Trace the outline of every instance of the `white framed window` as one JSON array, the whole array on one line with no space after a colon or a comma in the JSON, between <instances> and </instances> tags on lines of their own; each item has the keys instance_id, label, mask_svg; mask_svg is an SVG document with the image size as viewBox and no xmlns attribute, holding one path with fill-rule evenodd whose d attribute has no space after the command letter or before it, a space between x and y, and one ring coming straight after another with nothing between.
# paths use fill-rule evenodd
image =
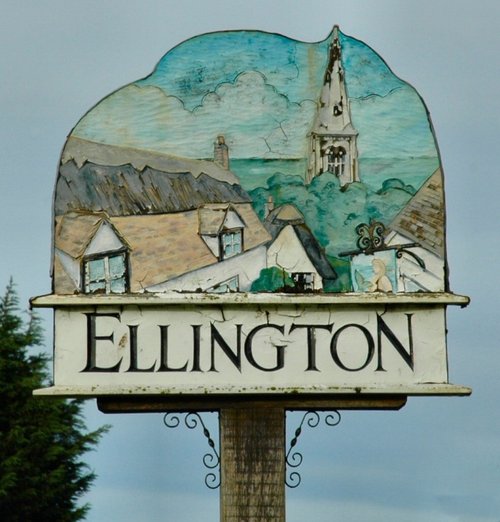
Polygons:
<instances>
[{"instance_id":1,"label":"white framed window","mask_svg":"<svg viewBox=\"0 0 500 522\"><path fill-rule=\"evenodd\" d=\"M226 259L236 255L242 252L243 248L243 240L242 229L232 229L223 231L220 237L221 245L221 259Z\"/></svg>"},{"instance_id":2,"label":"white framed window","mask_svg":"<svg viewBox=\"0 0 500 522\"><path fill-rule=\"evenodd\" d=\"M84 293L116 293L121 294L127 291L128 284L127 261L126 251L118 253L112 253L105 255L91 257L84 260L83 272L84 278Z\"/></svg>"},{"instance_id":3,"label":"white framed window","mask_svg":"<svg viewBox=\"0 0 500 522\"><path fill-rule=\"evenodd\" d=\"M239 276L234 277L217 284L210 288L205 291L212 293L218 293L239 292Z\"/></svg>"}]
</instances>

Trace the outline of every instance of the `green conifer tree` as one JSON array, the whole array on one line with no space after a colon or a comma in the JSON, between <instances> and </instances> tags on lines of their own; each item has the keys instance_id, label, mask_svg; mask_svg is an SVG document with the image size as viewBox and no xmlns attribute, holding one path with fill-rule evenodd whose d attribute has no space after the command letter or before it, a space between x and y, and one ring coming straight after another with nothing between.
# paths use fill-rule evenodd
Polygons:
<instances>
[{"instance_id":1,"label":"green conifer tree","mask_svg":"<svg viewBox=\"0 0 500 522\"><path fill-rule=\"evenodd\" d=\"M32 390L47 385L47 357L33 351L33 347L42 343L42 332L39 318L32 313L29 321L25 324L20 315L17 295L11 280L0 302L0 520L7 522L35 522L39 521L68 522L82 520L90 506L78 504L81 495L88 491L95 476L81 459L83 454L95 447L101 436L109 428L105 427L88 433L83 418L81 401L52 398L32 397Z\"/></svg>"}]
</instances>

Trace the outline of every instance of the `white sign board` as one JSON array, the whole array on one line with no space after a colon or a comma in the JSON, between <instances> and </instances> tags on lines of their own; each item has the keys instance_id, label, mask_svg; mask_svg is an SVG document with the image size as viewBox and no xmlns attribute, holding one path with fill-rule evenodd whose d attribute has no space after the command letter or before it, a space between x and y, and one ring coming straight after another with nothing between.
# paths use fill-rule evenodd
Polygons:
<instances>
[{"instance_id":1,"label":"white sign board","mask_svg":"<svg viewBox=\"0 0 500 522\"><path fill-rule=\"evenodd\" d=\"M208 304L157 304L130 300L120 305L84 306L55 307L55 335L54 388L48 393L93 396L127 394L291 394L295 393L320 394L370 393L375 394L465 394L467 389L449 385L448 378L444 304L374 304L295 304L292 297L291 302L259 304L218 303Z\"/></svg>"}]
</instances>

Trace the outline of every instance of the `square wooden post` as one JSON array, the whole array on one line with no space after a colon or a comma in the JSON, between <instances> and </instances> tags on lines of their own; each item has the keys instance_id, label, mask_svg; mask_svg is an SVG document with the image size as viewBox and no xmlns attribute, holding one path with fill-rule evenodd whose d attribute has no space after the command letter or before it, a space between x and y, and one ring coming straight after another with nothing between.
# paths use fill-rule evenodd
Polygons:
<instances>
[{"instance_id":1,"label":"square wooden post","mask_svg":"<svg viewBox=\"0 0 500 522\"><path fill-rule=\"evenodd\" d=\"M221 522L285 522L285 410L281 407L251 407L249 408L224 408L220 410L221 474L221 518Z\"/></svg>"}]
</instances>

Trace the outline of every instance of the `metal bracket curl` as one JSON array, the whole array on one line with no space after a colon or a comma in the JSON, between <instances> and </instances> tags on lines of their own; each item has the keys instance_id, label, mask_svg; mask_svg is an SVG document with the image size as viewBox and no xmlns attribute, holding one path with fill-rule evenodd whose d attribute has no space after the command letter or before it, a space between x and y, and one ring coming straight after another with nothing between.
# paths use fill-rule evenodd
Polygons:
<instances>
[{"instance_id":1,"label":"metal bracket curl","mask_svg":"<svg viewBox=\"0 0 500 522\"><path fill-rule=\"evenodd\" d=\"M216 472L210 471L205 475L204 483L210 489L216 489L220 487L220 456L215 447L215 443L210 434L199 413L195 412L189 412L185 414L184 421L185 426L189 429L194 429L200 425L202 428L203 433L212 452L205 453L202 459L203 464L208 470L215 470L218 468ZM180 413L179 414L169 412L164 415L163 420L164 423L167 428L177 428L181 423Z\"/></svg>"},{"instance_id":2,"label":"metal bracket curl","mask_svg":"<svg viewBox=\"0 0 500 522\"><path fill-rule=\"evenodd\" d=\"M285 458L287 468L297 469L302 464L303 460L303 455L297 451L293 451L301 434L304 423L311 428L315 428L320 424L321 418L318 412L310 410L306 412L303 416L298 428L295 431ZM299 486L302 480L299 472L287 470L285 476L285 484L290 488L295 488ZM337 426L341 420L341 414L336 410L333 411L325 415L324 419L325 425L332 427Z\"/></svg>"},{"instance_id":3,"label":"metal bracket curl","mask_svg":"<svg viewBox=\"0 0 500 522\"><path fill-rule=\"evenodd\" d=\"M425 271L426 269L425 261L423 259L413 252L407 249L408 247L409 246L419 246L415 244L411 244L411 245L404 245L396 251L396 255L398 259L402 258L404 253L412 257L417 263L420 267L421 269Z\"/></svg>"}]
</instances>

